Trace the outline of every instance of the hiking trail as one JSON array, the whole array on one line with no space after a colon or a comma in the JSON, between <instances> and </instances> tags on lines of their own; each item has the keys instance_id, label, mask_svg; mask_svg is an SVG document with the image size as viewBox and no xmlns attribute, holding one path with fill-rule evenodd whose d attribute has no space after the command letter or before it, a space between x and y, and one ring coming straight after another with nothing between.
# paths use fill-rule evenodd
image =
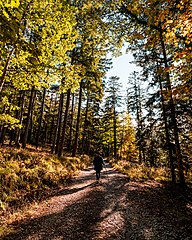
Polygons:
<instances>
[{"instance_id":1,"label":"hiking trail","mask_svg":"<svg viewBox=\"0 0 192 240\"><path fill-rule=\"evenodd\" d=\"M98 184L95 179L95 172L91 166L87 169L83 171L69 183L64 186L57 194L44 200L33 208L26 218L18 222L12 223L15 231L2 239L21 240L110 240L116 239L119 240L170 240L188 240L192 239L192 205L179 199L167 189L163 188L161 184L154 181L136 182L138 181L129 181L128 177L113 170L109 164L106 164L106 169L104 168L101 174L101 179Z\"/></svg>"}]
</instances>

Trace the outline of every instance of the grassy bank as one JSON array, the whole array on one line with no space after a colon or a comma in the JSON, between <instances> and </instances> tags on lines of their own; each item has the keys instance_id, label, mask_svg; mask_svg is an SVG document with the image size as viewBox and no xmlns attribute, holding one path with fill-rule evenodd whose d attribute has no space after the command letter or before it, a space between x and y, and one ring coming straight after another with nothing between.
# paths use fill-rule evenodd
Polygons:
<instances>
[{"instance_id":1,"label":"grassy bank","mask_svg":"<svg viewBox=\"0 0 192 240\"><path fill-rule=\"evenodd\" d=\"M37 151L36 149L31 148L27 150L5 147L0 148L0 211L6 211L13 208L18 208L25 204L34 200L40 199L44 196L50 194L51 190L66 182L67 180L72 178L78 171L86 167L89 163L89 157L85 156L77 157L73 158L69 156L63 157L59 159L57 156L48 153L42 150Z\"/></svg>"},{"instance_id":2,"label":"grassy bank","mask_svg":"<svg viewBox=\"0 0 192 240\"><path fill-rule=\"evenodd\" d=\"M128 176L129 176L130 180L146 180L165 181L167 182L170 181L170 171L168 168L164 167L151 167L146 165L142 163L142 164L132 162L128 162L123 160L116 162L115 162L112 160L110 160L110 162L115 169L120 172ZM190 171L185 175L186 179L186 182L191 184L192 182L192 171Z\"/></svg>"}]
</instances>

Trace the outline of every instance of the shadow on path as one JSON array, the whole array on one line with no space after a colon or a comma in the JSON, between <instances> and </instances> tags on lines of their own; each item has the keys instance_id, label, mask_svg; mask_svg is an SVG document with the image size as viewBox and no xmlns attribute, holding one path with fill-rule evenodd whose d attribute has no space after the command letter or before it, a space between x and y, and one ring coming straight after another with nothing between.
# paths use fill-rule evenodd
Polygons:
<instances>
[{"instance_id":1,"label":"shadow on path","mask_svg":"<svg viewBox=\"0 0 192 240\"><path fill-rule=\"evenodd\" d=\"M163 240L171 239L190 240L192 235L192 230L191 226L192 220L192 206L175 198L167 191L155 182L149 181L145 183L137 182L129 182L127 177L114 171L108 164L107 167L108 176L104 170L102 174L102 179L100 183L96 183L94 172L91 167L88 171L83 171L80 176L76 178L65 188L59 192L50 200L46 206L46 212L43 207L37 208L38 214L30 218L15 224L15 232L6 236L3 240L7 239L14 240L40 239L51 240L61 239L66 240L97 240L101 239L105 240L122 239L142 240L146 239Z\"/></svg>"}]
</instances>

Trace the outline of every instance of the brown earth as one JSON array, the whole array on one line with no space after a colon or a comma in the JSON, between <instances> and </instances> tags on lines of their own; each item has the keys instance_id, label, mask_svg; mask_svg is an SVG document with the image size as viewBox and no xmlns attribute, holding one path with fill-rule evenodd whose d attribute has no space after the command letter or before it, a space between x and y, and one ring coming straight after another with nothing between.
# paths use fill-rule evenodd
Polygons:
<instances>
[{"instance_id":1,"label":"brown earth","mask_svg":"<svg viewBox=\"0 0 192 240\"><path fill-rule=\"evenodd\" d=\"M153 181L140 182L134 181L129 181L128 177L116 172L107 164L107 171L104 169L101 176L101 181L97 184L92 166L85 170L54 196L42 201L39 205L35 206L29 214L28 212L28 217L16 222L12 224L15 231L6 236L2 240L12 239L17 240L87 240L110 240L117 239L121 240L125 239L129 240L188 240L192 239L192 204L181 197L171 189L165 187L161 184Z\"/></svg>"}]
</instances>

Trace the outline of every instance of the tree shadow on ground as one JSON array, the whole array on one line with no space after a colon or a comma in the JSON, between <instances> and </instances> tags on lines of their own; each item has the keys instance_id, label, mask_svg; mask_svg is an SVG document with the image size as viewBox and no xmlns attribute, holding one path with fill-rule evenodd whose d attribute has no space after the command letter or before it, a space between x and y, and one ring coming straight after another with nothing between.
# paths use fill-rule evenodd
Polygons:
<instances>
[{"instance_id":1,"label":"tree shadow on ground","mask_svg":"<svg viewBox=\"0 0 192 240\"><path fill-rule=\"evenodd\" d=\"M15 223L16 232L10 234L3 238L3 240L24 240L28 239L49 240L53 239L74 240L99 240L97 239L110 240L116 239L125 240L170 240L189 240L192 235L191 223L192 221L192 206L174 196L170 191L158 184L151 181L145 182L138 182L128 181L128 178L116 172L109 168L108 175L104 174L100 183L95 183L93 172L81 176L73 181L69 185L69 189L64 189L56 194L64 199L69 196L68 204L59 209L38 217ZM78 196L75 200L73 196Z\"/></svg>"}]
</instances>

